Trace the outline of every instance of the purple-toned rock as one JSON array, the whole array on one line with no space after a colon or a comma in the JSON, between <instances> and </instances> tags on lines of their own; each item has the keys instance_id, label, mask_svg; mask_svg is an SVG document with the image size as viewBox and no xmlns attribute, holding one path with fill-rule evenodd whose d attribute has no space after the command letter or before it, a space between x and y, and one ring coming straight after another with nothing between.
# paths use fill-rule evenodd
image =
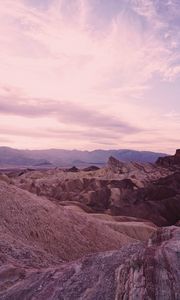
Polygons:
<instances>
[{"instance_id":1,"label":"purple-toned rock","mask_svg":"<svg viewBox=\"0 0 180 300\"><path fill-rule=\"evenodd\" d=\"M83 171L88 172L96 171L100 169L100 168L94 165L87 167L83 169Z\"/></svg>"},{"instance_id":2,"label":"purple-toned rock","mask_svg":"<svg viewBox=\"0 0 180 300\"><path fill-rule=\"evenodd\" d=\"M146 243L137 243L122 248L118 251L114 251L91 255L74 262L51 268L45 269L35 269L25 268L20 265L2 264L0 268L0 299L5 300L16 300L33 299L39 300L46 299L51 300L60 299L73 300L71 299L102 300L107 300L111 299L122 300L134 299L143 300L147 299L158 300L179 300L180 290L180 228L174 226L167 228L163 228L157 231L151 239Z\"/></svg>"},{"instance_id":3,"label":"purple-toned rock","mask_svg":"<svg viewBox=\"0 0 180 300\"><path fill-rule=\"evenodd\" d=\"M177 149L175 155L176 157L180 157L180 149Z\"/></svg>"},{"instance_id":4,"label":"purple-toned rock","mask_svg":"<svg viewBox=\"0 0 180 300\"><path fill-rule=\"evenodd\" d=\"M176 224L174 225L179 226L180 226L180 219L179 222L178 220Z\"/></svg>"},{"instance_id":5,"label":"purple-toned rock","mask_svg":"<svg viewBox=\"0 0 180 300\"><path fill-rule=\"evenodd\" d=\"M66 172L78 172L80 170L75 166L72 167L68 169L66 169Z\"/></svg>"},{"instance_id":6,"label":"purple-toned rock","mask_svg":"<svg viewBox=\"0 0 180 300\"><path fill-rule=\"evenodd\" d=\"M157 165L168 168L173 168L171 169L176 168L174 169L178 168L179 170L180 166L180 149L177 149L175 155L169 156L161 157L160 156L156 162Z\"/></svg>"},{"instance_id":7,"label":"purple-toned rock","mask_svg":"<svg viewBox=\"0 0 180 300\"><path fill-rule=\"evenodd\" d=\"M160 179L150 184L144 188L129 191L120 199L113 203L111 203L111 210L112 214L118 216L118 215L129 216L140 218L148 219L149 220L158 226L163 226L174 225L180 218L180 172L176 172L176 173Z\"/></svg>"}]
</instances>

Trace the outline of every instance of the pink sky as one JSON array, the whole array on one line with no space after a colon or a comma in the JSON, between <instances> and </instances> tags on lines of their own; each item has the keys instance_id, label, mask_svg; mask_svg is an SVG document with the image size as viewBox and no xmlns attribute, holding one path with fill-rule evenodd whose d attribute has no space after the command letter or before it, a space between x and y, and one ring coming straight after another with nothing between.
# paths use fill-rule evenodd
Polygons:
<instances>
[{"instance_id":1,"label":"pink sky","mask_svg":"<svg viewBox=\"0 0 180 300\"><path fill-rule=\"evenodd\" d=\"M18 148L41 149L45 148L88 149L110 149L125 148L174 152L174 149L180 147L179 139L180 125L180 103L178 97L180 90L180 53L179 48L180 36L177 30L180 26L176 20L179 16L177 1L164 1L162 7L152 0L135 1L119 0L106 1L88 0L36 0L8 0L0 2L0 49L0 144Z\"/></svg>"}]
</instances>

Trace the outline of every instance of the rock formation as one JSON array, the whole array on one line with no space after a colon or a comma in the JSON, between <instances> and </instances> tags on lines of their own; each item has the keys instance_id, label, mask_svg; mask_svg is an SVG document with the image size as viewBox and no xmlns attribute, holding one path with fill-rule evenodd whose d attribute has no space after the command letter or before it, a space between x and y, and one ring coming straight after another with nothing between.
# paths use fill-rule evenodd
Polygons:
<instances>
[{"instance_id":1,"label":"rock formation","mask_svg":"<svg viewBox=\"0 0 180 300\"><path fill-rule=\"evenodd\" d=\"M171 172L167 169L162 168L164 167L158 167L160 166L150 163L142 163L133 161L127 162L123 162L116 159L114 157L110 157L108 161L108 168L113 174L117 174L118 179L128 178L132 180L138 187L143 187L150 182L166 176L170 174Z\"/></svg>"},{"instance_id":2,"label":"rock formation","mask_svg":"<svg viewBox=\"0 0 180 300\"><path fill-rule=\"evenodd\" d=\"M180 174L178 167L178 162L180 158L180 150L176 150L176 155L157 164L130 162L124 163L110 156L107 166L101 169L92 167L82 170L74 168L67 169L31 170L13 170L0 174L0 300L54 300L58 299L117 300L152 300L179 300L180 290L179 280L180 276Z\"/></svg>"},{"instance_id":3,"label":"rock formation","mask_svg":"<svg viewBox=\"0 0 180 300\"><path fill-rule=\"evenodd\" d=\"M147 239L156 229L156 227L141 221L136 224L125 222L120 223L113 218L109 221L94 217L80 210L76 210L73 206L68 208L64 207L57 207L57 205L47 199L39 197L16 187L7 185L4 181L0 181L0 236L1 254L14 253L15 257L34 265L34 261L37 261L37 265L43 263L42 259L44 256L44 265L48 264L53 261L67 261L76 259L90 253L116 249L118 249L125 244Z\"/></svg>"},{"instance_id":4,"label":"rock formation","mask_svg":"<svg viewBox=\"0 0 180 300\"><path fill-rule=\"evenodd\" d=\"M179 300L180 290L179 280L180 276L180 227L172 227L160 229L147 243L138 243L123 247L120 250L91 255L74 262L46 269L36 269L26 268L20 264L19 265L11 264L1 264L0 269L0 298L3 300L46 299L50 300L61 299L71 300L73 299L102 300L116 299L120 300L131 299L146 300L144 299L167 300Z\"/></svg>"},{"instance_id":5,"label":"rock formation","mask_svg":"<svg viewBox=\"0 0 180 300\"><path fill-rule=\"evenodd\" d=\"M85 168L82 170L88 172L92 171L96 171L100 169L99 167L92 165L90 166Z\"/></svg>"},{"instance_id":6,"label":"rock formation","mask_svg":"<svg viewBox=\"0 0 180 300\"><path fill-rule=\"evenodd\" d=\"M180 149L177 149L175 155L162 157L158 158L158 160L156 162L157 165L162 166L167 168L171 168L172 170L176 169L180 169Z\"/></svg>"},{"instance_id":7,"label":"rock formation","mask_svg":"<svg viewBox=\"0 0 180 300\"><path fill-rule=\"evenodd\" d=\"M177 149L175 154L176 158L179 157L180 157L180 149Z\"/></svg>"},{"instance_id":8,"label":"rock formation","mask_svg":"<svg viewBox=\"0 0 180 300\"><path fill-rule=\"evenodd\" d=\"M74 166L70 168L65 170L67 172L78 172L80 170L75 166Z\"/></svg>"},{"instance_id":9,"label":"rock formation","mask_svg":"<svg viewBox=\"0 0 180 300\"><path fill-rule=\"evenodd\" d=\"M85 212L106 213L118 216L129 216L137 218L149 220L159 226L173 225L180 217L180 206L179 195L180 191L179 182L179 175L161 167L151 164L142 164L133 162L125 163L119 161L111 157L107 168L88 172L81 171L77 172L66 172L62 170L34 171L25 172L25 173L12 179L15 185L38 195L45 197L59 205L68 206L72 203L79 203L78 207L82 208Z\"/></svg>"},{"instance_id":10,"label":"rock formation","mask_svg":"<svg viewBox=\"0 0 180 300\"><path fill-rule=\"evenodd\" d=\"M163 226L172 225L176 223L180 218L180 173L176 173L160 179L150 184L144 188L138 189L133 191L129 191L123 199L116 200L116 202L111 204L111 210L112 214L117 215L124 215L147 219L159 226Z\"/></svg>"}]
</instances>

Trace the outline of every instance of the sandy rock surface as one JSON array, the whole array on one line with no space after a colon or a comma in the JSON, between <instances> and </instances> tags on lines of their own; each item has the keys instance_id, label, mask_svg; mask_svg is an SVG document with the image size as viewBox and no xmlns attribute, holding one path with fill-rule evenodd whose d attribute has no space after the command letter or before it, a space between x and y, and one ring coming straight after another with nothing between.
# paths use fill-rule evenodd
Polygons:
<instances>
[{"instance_id":1,"label":"sandy rock surface","mask_svg":"<svg viewBox=\"0 0 180 300\"><path fill-rule=\"evenodd\" d=\"M141 300L147 299L164 300L179 300L180 290L179 280L180 276L180 229L176 226L172 227L160 229L147 243L138 243L123 247L118 251L113 251L91 255L80 260L52 268L44 269L27 269L10 264L0 266L0 296L2 300L46 299L52 300L59 299L73 300L71 299L104 300L138 299Z\"/></svg>"}]
</instances>

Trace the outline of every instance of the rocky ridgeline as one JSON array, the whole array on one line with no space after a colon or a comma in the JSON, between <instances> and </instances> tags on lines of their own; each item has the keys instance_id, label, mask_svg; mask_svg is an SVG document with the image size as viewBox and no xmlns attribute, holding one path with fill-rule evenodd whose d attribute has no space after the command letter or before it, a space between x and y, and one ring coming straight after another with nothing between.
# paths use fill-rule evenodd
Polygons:
<instances>
[{"instance_id":1,"label":"rocky ridgeline","mask_svg":"<svg viewBox=\"0 0 180 300\"><path fill-rule=\"evenodd\" d=\"M42 300L69 299L106 300L136 300L179 300L180 290L180 230L179 226L180 214L180 173L178 169L162 163L153 164L132 162L124 163L110 156L107 167L99 169L92 167L81 171L75 167L67 170L53 169L40 171L24 170L12 172L0 175L0 300L23 300L27 299ZM177 162L180 154L178 149L173 160ZM157 226L170 226L174 226L158 228Z\"/></svg>"},{"instance_id":2,"label":"rocky ridgeline","mask_svg":"<svg viewBox=\"0 0 180 300\"><path fill-rule=\"evenodd\" d=\"M58 169L45 171L29 171L18 175L10 179L14 184L22 189L26 189L32 193L45 197L59 205L67 206L74 205L89 213L100 213L109 214L117 216L129 216L137 218L150 220L158 226L173 225L178 220L180 203L179 202L179 196L180 188L178 184L179 177L175 175L167 169L153 164L131 162L127 163L121 162L110 156L107 167L99 170L88 171L68 170L69 172ZM177 185L176 189L173 185Z\"/></svg>"},{"instance_id":3,"label":"rocky ridgeline","mask_svg":"<svg viewBox=\"0 0 180 300\"><path fill-rule=\"evenodd\" d=\"M143 163L131 161L129 162L122 162L111 156L108 161L108 169L113 172L111 173L118 174L118 179L128 178L132 180L137 186L138 187L143 187L149 183L150 182L166 176L172 173L169 170L155 164L149 163Z\"/></svg>"},{"instance_id":4,"label":"rocky ridgeline","mask_svg":"<svg viewBox=\"0 0 180 300\"><path fill-rule=\"evenodd\" d=\"M118 251L106 252L98 254L94 254L74 262L46 269L37 269L25 268L21 265L9 264L0 267L0 299L6 300L43 299L53 300L60 299L73 300L71 299L102 300L116 299L117 300L133 299L143 300L147 299L168 300L179 300L180 290L179 280L180 276L180 260L179 256L180 250L180 228L175 226L167 228L162 228L146 243L138 243L123 247Z\"/></svg>"}]
</instances>

